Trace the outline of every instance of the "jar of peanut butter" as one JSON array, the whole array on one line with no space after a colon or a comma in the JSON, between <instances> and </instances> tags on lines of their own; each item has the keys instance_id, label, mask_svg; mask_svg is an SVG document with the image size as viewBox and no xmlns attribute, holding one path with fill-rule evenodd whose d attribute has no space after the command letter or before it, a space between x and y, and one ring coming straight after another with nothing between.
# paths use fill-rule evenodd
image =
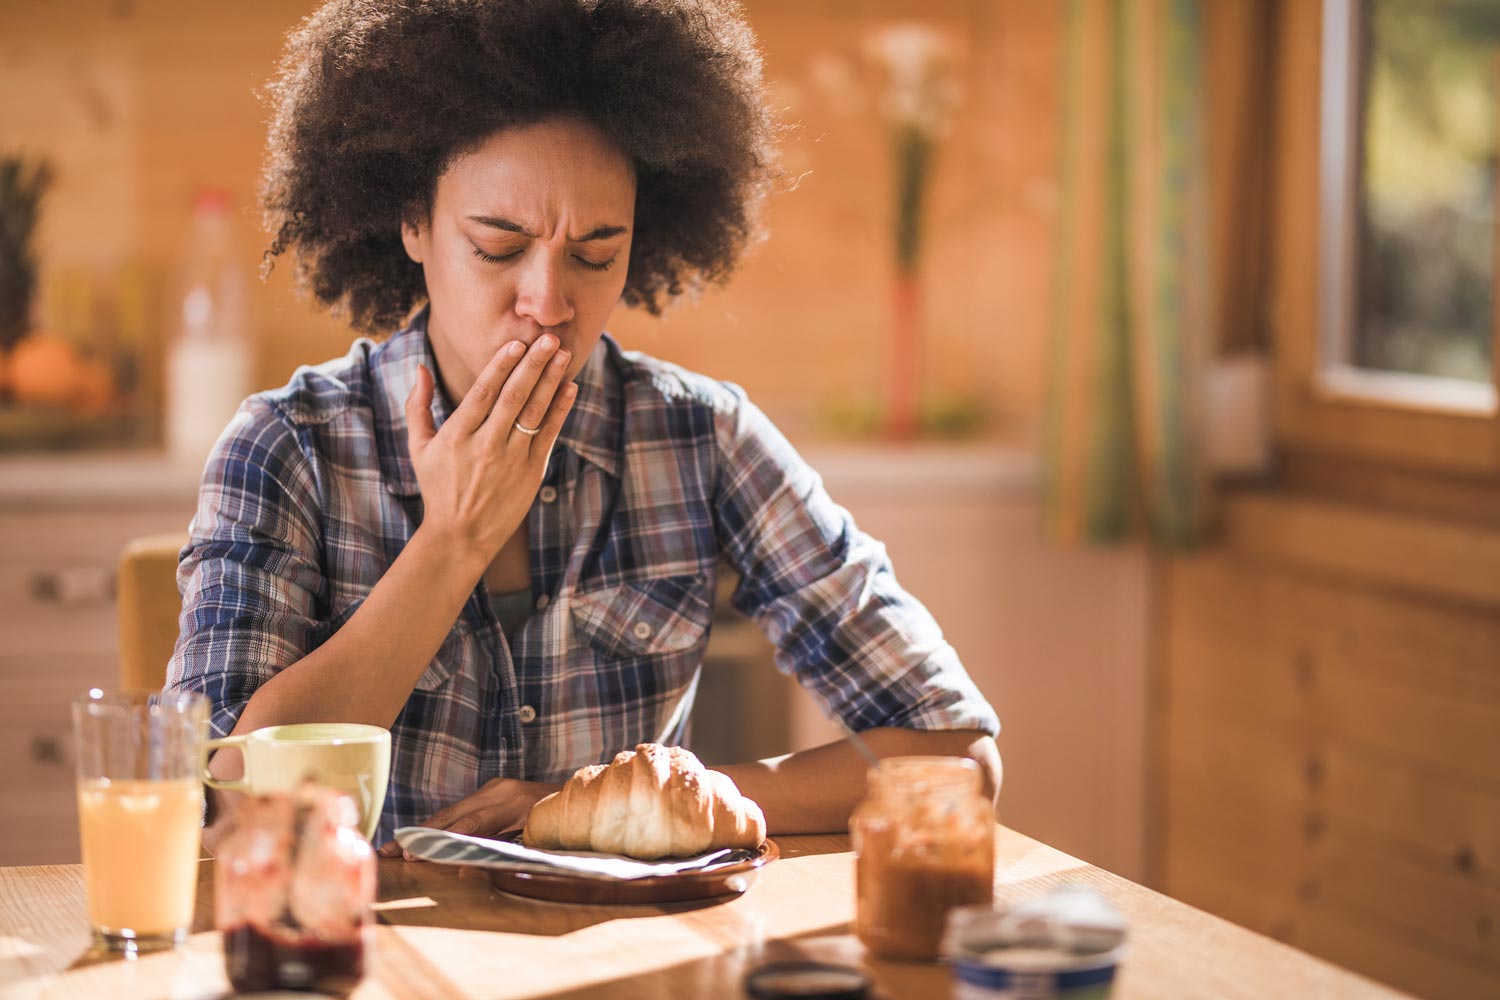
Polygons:
<instances>
[{"instance_id":1,"label":"jar of peanut butter","mask_svg":"<svg viewBox=\"0 0 1500 1000\"><path fill-rule=\"evenodd\" d=\"M875 958L927 962L938 957L947 914L953 907L990 903L993 898L995 820L991 803L981 792L980 772L975 762L959 757L890 757L870 771L868 795L851 816L850 833L856 857L856 934Z\"/></svg>"}]
</instances>

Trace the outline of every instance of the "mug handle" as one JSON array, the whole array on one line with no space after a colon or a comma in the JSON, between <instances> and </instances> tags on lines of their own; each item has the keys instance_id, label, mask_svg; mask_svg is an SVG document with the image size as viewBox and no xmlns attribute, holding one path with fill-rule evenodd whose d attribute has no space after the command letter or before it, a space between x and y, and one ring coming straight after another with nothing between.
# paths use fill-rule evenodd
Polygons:
<instances>
[{"instance_id":1,"label":"mug handle","mask_svg":"<svg viewBox=\"0 0 1500 1000\"><path fill-rule=\"evenodd\" d=\"M208 786L219 790L238 791L249 792L250 784L247 778L226 781L215 777L209 772L206 761L208 756L212 751L226 746L241 747L247 737L245 734L207 740L205 744L205 762L202 772L202 780Z\"/></svg>"}]
</instances>

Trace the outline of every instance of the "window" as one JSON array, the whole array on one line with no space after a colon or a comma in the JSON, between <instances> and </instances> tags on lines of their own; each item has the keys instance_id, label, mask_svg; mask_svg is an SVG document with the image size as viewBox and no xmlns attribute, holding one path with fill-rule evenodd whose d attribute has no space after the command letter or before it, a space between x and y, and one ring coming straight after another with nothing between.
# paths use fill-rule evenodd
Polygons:
<instances>
[{"instance_id":1,"label":"window","mask_svg":"<svg viewBox=\"0 0 1500 1000\"><path fill-rule=\"evenodd\" d=\"M1367 263L1414 239L1388 235L1423 209L1392 210L1379 171L1382 114L1413 114L1409 109L1381 112L1382 94L1407 102L1407 80L1430 77L1443 123L1466 101L1483 106L1466 114L1458 153L1444 152L1426 137L1412 154L1449 157L1468 184L1453 182L1444 190L1468 193L1432 208L1430 168L1416 171L1425 210L1475 234L1497 235L1493 223L1471 224L1472 215L1493 215L1496 130L1496 29L1480 29L1500 12L1497 0L1291 0L1276 5L1270 150L1271 256L1263 300L1274 350L1275 434L1289 481L1338 467L1423 488L1461 476L1468 484L1500 484L1500 412L1496 406L1495 368L1495 284L1473 276L1498 266L1493 244L1473 235L1466 278L1427 250L1404 250L1406 264ZM1433 265L1452 288L1473 288L1468 295L1399 292L1380 287L1371 272L1408 278L1417 266ZM1381 39L1396 31L1412 35L1397 42L1430 54L1397 77L1381 77ZM1381 29L1385 8L1418 21ZM1440 301L1436 315L1426 315L1412 302ZM1451 263L1456 237L1436 239ZM1490 75L1474 69L1483 48ZM1366 170L1370 143L1377 166ZM1424 30L1441 41L1420 42Z\"/></svg>"},{"instance_id":2,"label":"window","mask_svg":"<svg viewBox=\"0 0 1500 1000\"><path fill-rule=\"evenodd\" d=\"M1319 387L1329 395L1456 413L1489 414L1496 410L1497 274L1500 270L1496 188L1500 167L1500 5L1491 0L1323 0L1320 215Z\"/></svg>"}]
</instances>

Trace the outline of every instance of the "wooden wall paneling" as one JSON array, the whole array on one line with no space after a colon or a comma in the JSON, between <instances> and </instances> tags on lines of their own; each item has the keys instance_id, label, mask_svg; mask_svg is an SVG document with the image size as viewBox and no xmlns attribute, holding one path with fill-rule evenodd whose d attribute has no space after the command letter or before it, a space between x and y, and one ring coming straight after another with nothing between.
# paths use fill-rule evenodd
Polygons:
<instances>
[{"instance_id":1,"label":"wooden wall paneling","mask_svg":"<svg viewBox=\"0 0 1500 1000\"><path fill-rule=\"evenodd\" d=\"M1458 693L1419 681L1390 682L1392 667L1366 672L1363 661L1338 652L1337 637L1331 640L1298 623L1297 589L1281 574L1264 574L1240 591L1212 591L1206 575L1187 572L1182 589L1197 588L1191 596L1181 596L1183 612L1205 623L1205 629L1182 629L1172 637L1170 655L1202 669L1174 671L1173 710L1198 703L1266 724L1299 725L1415 760L1439 764L1456 773L1500 786L1500 700L1487 685L1460 683ZM1489 622L1482 613L1455 617L1454 630L1483 629ZM1254 570L1239 568L1239 575L1255 576ZM1202 609L1205 603L1218 606L1218 612ZM1417 646L1408 655L1426 657ZM1226 620L1237 611L1244 612L1236 621Z\"/></svg>"},{"instance_id":2,"label":"wooden wall paneling","mask_svg":"<svg viewBox=\"0 0 1500 1000\"><path fill-rule=\"evenodd\" d=\"M1273 896L1221 862L1208 861L1192 871L1192 890L1172 895L1185 901L1355 971L1423 997L1468 1000L1496 995L1496 976L1483 968L1436 953L1428 943L1412 940L1408 934L1369 915L1349 912L1347 908L1323 898L1306 899L1293 895Z\"/></svg>"},{"instance_id":3,"label":"wooden wall paneling","mask_svg":"<svg viewBox=\"0 0 1500 1000\"><path fill-rule=\"evenodd\" d=\"M1421 855L1428 866L1469 874L1487 884L1500 886L1500 796L1494 788L1473 783L1443 768L1376 751L1333 743L1319 747L1310 747L1305 761L1307 773L1320 781L1317 801L1326 813L1355 821L1387 837L1403 851Z\"/></svg>"},{"instance_id":4,"label":"wooden wall paneling","mask_svg":"<svg viewBox=\"0 0 1500 1000\"><path fill-rule=\"evenodd\" d=\"M1416 759L1445 766L1453 773L1500 784L1500 757L1496 745L1500 737L1500 710L1493 706L1415 694L1327 669L1308 684L1307 705L1325 731L1370 746L1377 746Z\"/></svg>"},{"instance_id":5,"label":"wooden wall paneling","mask_svg":"<svg viewBox=\"0 0 1500 1000\"><path fill-rule=\"evenodd\" d=\"M1318 838L1321 865L1309 892L1335 895L1353 908L1376 914L1389 924L1403 928L1411 940L1424 942L1434 951L1480 968L1500 980L1500 952L1494 929L1500 925L1500 886L1485 884L1474 877L1456 873L1450 866L1431 867L1392 847L1385 839L1346 829L1330 819L1326 833Z\"/></svg>"},{"instance_id":6,"label":"wooden wall paneling","mask_svg":"<svg viewBox=\"0 0 1500 1000\"><path fill-rule=\"evenodd\" d=\"M1497 975L1482 968L1447 959L1424 944L1369 918L1352 919L1334 912L1321 900L1312 900L1302 904L1293 944L1313 954L1419 996L1436 1000L1471 1000L1497 996Z\"/></svg>"},{"instance_id":7,"label":"wooden wall paneling","mask_svg":"<svg viewBox=\"0 0 1500 1000\"><path fill-rule=\"evenodd\" d=\"M1268 735L1253 727L1217 719L1193 732L1195 755L1173 773L1180 800L1172 821L1179 838L1205 846L1183 854L1173 874L1190 882L1204 864L1232 871L1259 890L1284 900L1325 896L1355 911L1371 913L1419 938L1430 938L1465 961L1490 966L1500 976L1500 950L1496 950L1493 930L1500 922L1500 873L1413 840L1408 830L1392 831L1369 821L1352 797L1356 789L1338 787L1349 775L1325 766L1331 749L1320 740ZM1488 810L1500 805L1500 800L1476 792L1449 788L1449 795ZM1360 753L1343 748L1336 752L1346 762Z\"/></svg>"},{"instance_id":8,"label":"wooden wall paneling","mask_svg":"<svg viewBox=\"0 0 1500 1000\"><path fill-rule=\"evenodd\" d=\"M1337 512L1317 504L1267 506L1257 497L1254 517L1230 515L1230 545L1218 553L1170 561L1165 572L1165 783L1157 858L1167 892L1423 995L1476 996L1500 991L1500 675L1500 619L1478 599L1487 594L1482 572L1460 573L1444 587L1421 586L1460 549L1430 522L1404 518L1367 521L1350 530ZM1371 537L1371 523L1390 528L1371 550L1350 558L1339 541ZM1495 539L1477 537L1481 554Z\"/></svg>"},{"instance_id":9,"label":"wooden wall paneling","mask_svg":"<svg viewBox=\"0 0 1500 1000\"><path fill-rule=\"evenodd\" d=\"M1258 561L1339 577L1358 585L1396 589L1467 604L1500 608L1500 534L1476 526L1377 511L1356 506L1267 493L1234 495L1225 505L1225 534L1229 547Z\"/></svg>"},{"instance_id":10,"label":"wooden wall paneling","mask_svg":"<svg viewBox=\"0 0 1500 1000\"><path fill-rule=\"evenodd\" d=\"M1297 706L1296 665L1257 641L1261 633L1237 634L1220 629L1209 642L1179 632L1168 654L1177 666L1169 734L1170 758L1178 769L1194 767L1211 743L1214 728L1201 728L1198 719L1211 719L1239 741L1259 737L1254 754L1270 754L1246 762L1240 781L1284 781L1273 766L1277 751L1297 750L1300 769L1322 781L1323 808L1352 817L1432 853L1434 863L1444 860L1500 885L1500 782L1466 766L1455 767L1446 751L1433 756L1404 725L1385 737L1365 738L1368 727L1359 722L1338 730L1312 714L1319 701ZM1480 718L1477 752L1483 760L1495 757L1494 730L1482 727L1500 701L1492 696L1474 706ZM1351 686L1361 686L1356 672L1334 662L1326 671L1340 680L1331 691L1335 700ZM1442 713L1455 700L1430 696L1417 704L1441 715L1429 737L1443 743ZM1200 571L1179 581L1184 590L1222 597ZM1493 625L1482 618L1454 623L1451 635L1461 635ZM1387 703L1400 701L1399 687L1377 676L1370 685L1387 689ZM1389 612L1406 606L1386 601L1375 609ZM1384 622L1398 615L1376 615L1370 620Z\"/></svg>"},{"instance_id":11,"label":"wooden wall paneling","mask_svg":"<svg viewBox=\"0 0 1500 1000\"><path fill-rule=\"evenodd\" d=\"M1474 477L1434 476L1289 448L1285 450L1279 463L1279 479L1288 490L1344 504L1356 504L1393 513L1401 513L1500 531L1500 481Z\"/></svg>"},{"instance_id":12,"label":"wooden wall paneling","mask_svg":"<svg viewBox=\"0 0 1500 1000\"><path fill-rule=\"evenodd\" d=\"M1430 869L1388 849L1386 845L1333 821L1304 822L1289 802L1261 798L1224 783L1205 786L1182 785L1182 794L1195 796L1194 808L1184 811L1174 825L1179 836L1217 845L1214 849L1185 855L1173 862L1174 895L1303 948L1313 948L1309 934L1331 922L1360 929L1366 937L1393 940L1427 953L1433 962L1463 976L1488 977L1491 990L1500 978L1500 964L1490 931L1500 907L1500 889ZM1397 984L1426 995L1428 987L1409 977ZM1353 969L1369 972L1358 960L1346 961Z\"/></svg>"},{"instance_id":13,"label":"wooden wall paneling","mask_svg":"<svg viewBox=\"0 0 1500 1000\"><path fill-rule=\"evenodd\" d=\"M1297 621L1300 631L1315 638L1319 658L1350 671L1378 677L1390 684L1500 706L1500 670L1500 617L1483 609L1470 609L1439 602L1304 581L1293 575L1282 575L1276 582L1286 613Z\"/></svg>"}]
</instances>

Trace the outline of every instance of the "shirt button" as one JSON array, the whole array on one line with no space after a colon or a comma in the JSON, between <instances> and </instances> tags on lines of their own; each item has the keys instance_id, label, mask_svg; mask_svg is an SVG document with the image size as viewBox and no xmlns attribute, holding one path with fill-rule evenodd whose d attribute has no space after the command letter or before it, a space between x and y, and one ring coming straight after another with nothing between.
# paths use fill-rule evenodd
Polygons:
<instances>
[{"instance_id":1,"label":"shirt button","mask_svg":"<svg viewBox=\"0 0 1500 1000\"><path fill-rule=\"evenodd\" d=\"M633 633L636 638L643 640L648 639L652 633L651 627L646 622L637 622L633 628Z\"/></svg>"},{"instance_id":2,"label":"shirt button","mask_svg":"<svg viewBox=\"0 0 1500 1000\"><path fill-rule=\"evenodd\" d=\"M537 713L533 706L527 705L523 705L518 712L519 721L524 724L528 724L534 722L537 717Z\"/></svg>"},{"instance_id":3,"label":"shirt button","mask_svg":"<svg viewBox=\"0 0 1500 1000\"><path fill-rule=\"evenodd\" d=\"M536 609L539 610L545 609L549 605L550 601L549 595L543 594L536 599L535 604Z\"/></svg>"},{"instance_id":4,"label":"shirt button","mask_svg":"<svg viewBox=\"0 0 1500 1000\"><path fill-rule=\"evenodd\" d=\"M556 501L558 495L557 490L553 487L549 485L541 487L539 496L543 503L550 503Z\"/></svg>"}]
</instances>

